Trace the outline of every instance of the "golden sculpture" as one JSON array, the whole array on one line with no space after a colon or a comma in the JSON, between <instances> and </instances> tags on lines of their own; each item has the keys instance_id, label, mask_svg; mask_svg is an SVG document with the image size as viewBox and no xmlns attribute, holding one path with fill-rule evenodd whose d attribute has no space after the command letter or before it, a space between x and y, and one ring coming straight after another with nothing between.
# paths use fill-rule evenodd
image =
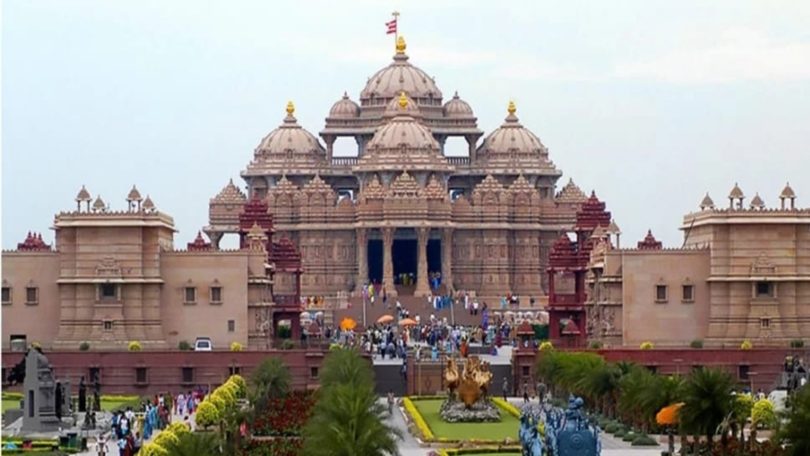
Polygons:
<instances>
[{"instance_id":1,"label":"golden sculpture","mask_svg":"<svg viewBox=\"0 0 810 456\"><path fill-rule=\"evenodd\" d=\"M489 363L483 362L476 356L470 356L466 361L462 372L459 376L457 364L454 358L448 359L447 366L445 373L445 378L451 400L456 393L459 399L469 408L481 398L487 395L489 385L492 379L492 374L489 369Z\"/></svg>"},{"instance_id":2,"label":"golden sculpture","mask_svg":"<svg viewBox=\"0 0 810 456\"><path fill-rule=\"evenodd\" d=\"M398 102L400 107L404 110L408 105L408 100L406 95L404 91L402 91L399 98Z\"/></svg>"},{"instance_id":3,"label":"golden sculpture","mask_svg":"<svg viewBox=\"0 0 810 456\"><path fill-rule=\"evenodd\" d=\"M399 36L396 41L396 46L395 46L397 54L404 54L404 53L406 49L406 43L403 37L404 36Z\"/></svg>"},{"instance_id":4,"label":"golden sculpture","mask_svg":"<svg viewBox=\"0 0 810 456\"><path fill-rule=\"evenodd\" d=\"M292 116L295 110L295 107L293 102L292 101L288 101L286 108L286 111L289 116Z\"/></svg>"}]
</instances>

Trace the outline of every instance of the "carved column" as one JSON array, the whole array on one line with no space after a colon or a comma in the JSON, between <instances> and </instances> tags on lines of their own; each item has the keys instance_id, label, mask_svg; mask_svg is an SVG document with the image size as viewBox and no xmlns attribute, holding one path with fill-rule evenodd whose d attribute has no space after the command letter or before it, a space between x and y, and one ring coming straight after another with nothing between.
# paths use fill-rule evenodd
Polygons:
<instances>
[{"instance_id":1,"label":"carved column","mask_svg":"<svg viewBox=\"0 0 810 456\"><path fill-rule=\"evenodd\" d=\"M446 228L442 230L441 245L441 253L442 283L445 284L448 290L454 291L452 269L453 230L452 228Z\"/></svg>"},{"instance_id":2,"label":"carved column","mask_svg":"<svg viewBox=\"0 0 810 456\"><path fill-rule=\"evenodd\" d=\"M383 286L387 293L387 294L395 296L397 294L394 284L394 277L392 255L394 232L395 228L388 227L382 228L383 246Z\"/></svg>"},{"instance_id":3,"label":"carved column","mask_svg":"<svg viewBox=\"0 0 810 456\"><path fill-rule=\"evenodd\" d=\"M362 291L362 287L368 282L368 257L367 253L368 243L368 230L365 228L358 228L356 231L357 270L358 272L355 285L355 290L359 292Z\"/></svg>"},{"instance_id":4,"label":"carved column","mask_svg":"<svg viewBox=\"0 0 810 456\"><path fill-rule=\"evenodd\" d=\"M417 238L417 280L414 295L418 297L423 297L430 294L430 287L428 283L427 245L430 228L424 227L416 228Z\"/></svg>"},{"instance_id":5,"label":"carved column","mask_svg":"<svg viewBox=\"0 0 810 456\"><path fill-rule=\"evenodd\" d=\"M334 136L328 135L323 137L326 143L327 148L326 152L327 152L326 156L327 164L331 165L333 154L333 145L336 139L336 137Z\"/></svg>"}]
</instances>

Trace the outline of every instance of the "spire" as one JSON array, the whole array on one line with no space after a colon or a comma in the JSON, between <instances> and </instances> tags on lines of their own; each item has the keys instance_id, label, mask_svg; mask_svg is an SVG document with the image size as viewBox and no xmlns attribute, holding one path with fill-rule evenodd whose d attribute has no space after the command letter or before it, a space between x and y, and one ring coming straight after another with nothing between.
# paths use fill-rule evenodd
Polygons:
<instances>
[{"instance_id":1,"label":"spire","mask_svg":"<svg viewBox=\"0 0 810 456\"><path fill-rule=\"evenodd\" d=\"M405 54L405 51L407 47L404 37L400 35L397 39L396 42L395 49L396 47L396 53L399 54Z\"/></svg>"},{"instance_id":2,"label":"spire","mask_svg":"<svg viewBox=\"0 0 810 456\"><path fill-rule=\"evenodd\" d=\"M103 200L100 195L99 195L93 204L93 210L96 212L103 212L106 210L106 206Z\"/></svg>"},{"instance_id":3,"label":"spire","mask_svg":"<svg viewBox=\"0 0 810 456\"><path fill-rule=\"evenodd\" d=\"M712 209L716 208L713 201L707 192L705 196L701 202L699 206L701 210Z\"/></svg>"},{"instance_id":4,"label":"spire","mask_svg":"<svg viewBox=\"0 0 810 456\"><path fill-rule=\"evenodd\" d=\"M648 233L643 240L637 243L637 248L644 250L658 250L662 249L662 242L656 240L656 238L652 235L651 230L648 229Z\"/></svg>"},{"instance_id":5,"label":"spire","mask_svg":"<svg viewBox=\"0 0 810 456\"><path fill-rule=\"evenodd\" d=\"M763 209L765 206L765 204L761 197L760 197L758 193L756 193L754 199L753 197L750 203L750 208L753 209Z\"/></svg>"}]
</instances>

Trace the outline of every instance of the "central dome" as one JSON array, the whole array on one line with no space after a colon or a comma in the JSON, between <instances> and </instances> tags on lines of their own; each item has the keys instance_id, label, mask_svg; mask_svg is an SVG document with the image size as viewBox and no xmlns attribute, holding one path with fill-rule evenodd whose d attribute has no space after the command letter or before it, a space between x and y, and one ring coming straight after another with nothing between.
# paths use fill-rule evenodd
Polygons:
<instances>
[{"instance_id":1,"label":"central dome","mask_svg":"<svg viewBox=\"0 0 810 456\"><path fill-rule=\"evenodd\" d=\"M441 100L442 94L432 77L428 76L424 71L408 62L408 57L405 53L406 46L403 38L399 37L393 63L380 70L370 77L365 87L360 93L361 105L375 104L369 100L381 98L387 102L396 97L403 91L420 104L433 104ZM429 100L437 100L432 103Z\"/></svg>"}]
</instances>

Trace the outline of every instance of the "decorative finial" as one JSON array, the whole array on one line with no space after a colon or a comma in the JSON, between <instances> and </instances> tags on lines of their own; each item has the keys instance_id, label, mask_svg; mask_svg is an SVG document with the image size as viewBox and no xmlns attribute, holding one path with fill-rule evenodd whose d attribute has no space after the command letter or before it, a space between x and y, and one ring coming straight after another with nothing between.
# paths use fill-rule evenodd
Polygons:
<instances>
[{"instance_id":1,"label":"decorative finial","mask_svg":"<svg viewBox=\"0 0 810 456\"><path fill-rule=\"evenodd\" d=\"M286 111L288 115L288 116L292 116L295 110L295 107L293 102L289 100L286 106Z\"/></svg>"},{"instance_id":2,"label":"decorative finial","mask_svg":"<svg viewBox=\"0 0 810 456\"><path fill-rule=\"evenodd\" d=\"M399 98L399 105L403 110L407 107L408 103L408 100L406 95L404 91L402 91Z\"/></svg>"},{"instance_id":3,"label":"decorative finial","mask_svg":"<svg viewBox=\"0 0 810 456\"><path fill-rule=\"evenodd\" d=\"M513 100L510 100L508 106L507 110L510 115L514 115L516 111L516 106Z\"/></svg>"},{"instance_id":4,"label":"decorative finial","mask_svg":"<svg viewBox=\"0 0 810 456\"><path fill-rule=\"evenodd\" d=\"M404 54L407 46L403 36L400 35L397 39L396 44L396 53L399 54Z\"/></svg>"}]
</instances>

